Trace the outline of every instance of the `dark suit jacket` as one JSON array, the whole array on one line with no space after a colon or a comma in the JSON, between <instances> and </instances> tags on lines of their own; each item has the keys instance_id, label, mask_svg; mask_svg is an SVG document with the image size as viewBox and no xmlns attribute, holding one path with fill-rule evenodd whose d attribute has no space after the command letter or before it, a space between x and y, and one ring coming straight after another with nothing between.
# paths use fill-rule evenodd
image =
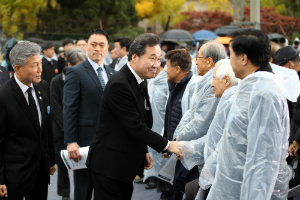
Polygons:
<instances>
[{"instance_id":1,"label":"dark suit jacket","mask_svg":"<svg viewBox=\"0 0 300 200\"><path fill-rule=\"evenodd\" d=\"M33 187L37 177L39 169L39 167L45 167L47 174L46 172L45 176L50 184L50 167L55 164L53 140L51 124L51 117L47 112L47 108L50 104L49 88L49 84L43 80L38 84L33 84L39 104L42 117L42 123L41 127L34 121L28 104L23 94L14 77L12 78L0 87L0 154L0 184L6 184L9 193L22 194L28 193ZM42 158L44 165L40 165Z\"/></svg>"},{"instance_id":2,"label":"dark suit jacket","mask_svg":"<svg viewBox=\"0 0 300 200\"><path fill-rule=\"evenodd\" d=\"M53 133L54 145L62 149L65 147L64 143L63 122L63 108L62 104L63 96L63 89L64 81L62 78L63 71L62 73L56 76L51 80L50 89L50 97L51 95L50 103L52 112L52 123Z\"/></svg>"},{"instance_id":3,"label":"dark suit jacket","mask_svg":"<svg viewBox=\"0 0 300 200\"><path fill-rule=\"evenodd\" d=\"M101 101L99 122L96 134L91 142L87 164L88 167L95 172L103 175L112 179L119 180L125 182L132 182L137 174L142 175L144 169L147 146L148 145L160 153L165 147L169 141L151 130L153 121L151 107L149 101L148 91L146 86L143 91L149 108L147 112L145 108L145 102L143 98L141 90L136 79L126 64L122 69L115 74L109 81L106 87Z\"/></svg>"},{"instance_id":4,"label":"dark suit jacket","mask_svg":"<svg viewBox=\"0 0 300 200\"><path fill-rule=\"evenodd\" d=\"M103 92L101 84L95 71L87 59L78 65L70 67L67 71L63 91L64 95L63 100L63 115L65 144L77 142L80 147L89 146L92 139L96 131L99 115L99 111L100 103ZM105 66L104 67L109 79L115 72L115 70Z\"/></svg>"},{"instance_id":5,"label":"dark suit jacket","mask_svg":"<svg viewBox=\"0 0 300 200\"><path fill-rule=\"evenodd\" d=\"M0 66L0 86L4 84L4 83L10 79L9 73L7 68L2 66Z\"/></svg>"},{"instance_id":6,"label":"dark suit jacket","mask_svg":"<svg viewBox=\"0 0 300 200\"><path fill-rule=\"evenodd\" d=\"M113 69L115 69L115 66L117 62L120 58L116 58L116 60L115 58L109 66L110 67Z\"/></svg>"},{"instance_id":7,"label":"dark suit jacket","mask_svg":"<svg viewBox=\"0 0 300 200\"><path fill-rule=\"evenodd\" d=\"M44 57L43 56L42 63L42 71L41 78L46 81L50 84L51 80L54 76L58 75L58 66L57 61L53 60L53 65Z\"/></svg>"}]
</instances>

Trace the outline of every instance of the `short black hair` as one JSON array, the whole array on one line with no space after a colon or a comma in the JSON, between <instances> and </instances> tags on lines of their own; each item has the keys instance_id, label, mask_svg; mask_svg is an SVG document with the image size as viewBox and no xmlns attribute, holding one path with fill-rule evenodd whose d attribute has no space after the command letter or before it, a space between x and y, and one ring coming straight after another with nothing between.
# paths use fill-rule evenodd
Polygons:
<instances>
[{"instance_id":1,"label":"short black hair","mask_svg":"<svg viewBox=\"0 0 300 200\"><path fill-rule=\"evenodd\" d=\"M78 38L80 39L76 40L76 45L78 42L78 41L82 40L87 41L83 38Z\"/></svg>"},{"instance_id":2,"label":"short black hair","mask_svg":"<svg viewBox=\"0 0 300 200\"><path fill-rule=\"evenodd\" d=\"M268 64L271 56L271 48L270 41L268 37L263 31L250 28L252 29L243 29L238 31L234 31L229 34L229 38L230 37L234 38L231 44L232 49L235 53L238 56L242 54L246 54L248 58L254 66L259 67Z\"/></svg>"},{"instance_id":3,"label":"short black hair","mask_svg":"<svg viewBox=\"0 0 300 200\"><path fill-rule=\"evenodd\" d=\"M91 35L95 34L99 34L104 35L107 39L108 43L109 41L109 36L105 30L99 29L94 29L90 31L87 35L87 41L88 41Z\"/></svg>"},{"instance_id":4,"label":"short black hair","mask_svg":"<svg viewBox=\"0 0 300 200\"><path fill-rule=\"evenodd\" d=\"M280 43L285 43L286 42L285 38L280 38Z\"/></svg>"},{"instance_id":5,"label":"short black hair","mask_svg":"<svg viewBox=\"0 0 300 200\"><path fill-rule=\"evenodd\" d=\"M191 57L189 53L189 52L184 49L176 49L168 52L165 56L165 58L169 60L171 64L172 67L178 66L185 72L189 72L191 68L192 60L191 62Z\"/></svg>"},{"instance_id":6,"label":"short black hair","mask_svg":"<svg viewBox=\"0 0 300 200\"><path fill-rule=\"evenodd\" d=\"M128 57L128 61L130 61L132 60L132 56L134 53L139 57L140 57L145 54L145 52L146 46L153 47L157 45L159 45L160 41L159 37L157 35L150 33L146 33L138 35L132 43L129 49Z\"/></svg>"},{"instance_id":7,"label":"short black hair","mask_svg":"<svg viewBox=\"0 0 300 200\"><path fill-rule=\"evenodd\" d=\"M131 44L131 40L129 38L125 37L120 37L116 39L115 38L114 42L119 42L122 49L122 47L125 47L127 52L128 52Z\"/></svg>"},{"instance_id":8,"label":"short black hair","mask_svg":"<svg viewBox=\"0 0 300 200\"><path fill-rule=\"evenodd\" d=\"M73 40L69 38L65 38L62 43L63 47L68 44L71 43L73 44Z\"/></svg>"},{"instance_id":9,"label":"short black hair","mask_svg":"<svg viewBox=\"0 0 300 200\"><path fill-rule=\"evenodd\" d=\"M41 48L43 53L43 50L46 50L50 48L54 47L54 44L50 42L44 42L43 44L42 42Z\"/></svg>"}]
</instances>

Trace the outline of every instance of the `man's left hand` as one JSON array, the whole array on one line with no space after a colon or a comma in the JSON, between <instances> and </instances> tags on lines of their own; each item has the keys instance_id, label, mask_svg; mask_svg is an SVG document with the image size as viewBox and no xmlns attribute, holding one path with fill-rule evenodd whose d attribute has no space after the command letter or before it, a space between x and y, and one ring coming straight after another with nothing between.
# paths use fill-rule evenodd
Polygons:
<instances>
[{"instance_id":1,"label":"man's left hand","mask_svg":"<svg viewBox=\"0 0 300 200\"><path fill-rule=\"evenodd\" d=\"M145 167L143 167L147 170L151 169L153 166L153 159L149 153L146 153L146 158Z\"/></svg>"},{"instance_id":2,"label":"man's left hand","mask_svg":"<svg viewBox=\"0 0 300 200\"><path fill-rule=\"evenodd\" d=\"M55 173L56 169L55 165L53 166L51 166L50 169L50 175L53 175Z\"/></svg>"}]
</instances>

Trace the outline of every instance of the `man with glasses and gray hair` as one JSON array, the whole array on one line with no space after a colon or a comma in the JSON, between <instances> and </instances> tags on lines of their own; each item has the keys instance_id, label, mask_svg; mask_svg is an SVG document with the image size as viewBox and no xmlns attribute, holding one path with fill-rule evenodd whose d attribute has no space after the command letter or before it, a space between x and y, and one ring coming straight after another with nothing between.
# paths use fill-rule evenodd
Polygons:
<instances>
[{"instance_id":1,"label":"man with glasses and gray hair","mask_svg":"<svg viewBox=\"0 0 300 200\"><path fill-rule=\"evenodd\" d=\"M50 112L51 112L50 105L49 84L45 81L41 80L42 64L40 55L41 49L37 44L30 42L21 42L13 47L9 55L11 63L15 72L14 76L8 81L0 87L0 155L0 199L6 199L21 200L25 197L26 200L47 200L48 186L50 182L50 174L53 175L56 170Z\"/></svg>"}]
</instances>

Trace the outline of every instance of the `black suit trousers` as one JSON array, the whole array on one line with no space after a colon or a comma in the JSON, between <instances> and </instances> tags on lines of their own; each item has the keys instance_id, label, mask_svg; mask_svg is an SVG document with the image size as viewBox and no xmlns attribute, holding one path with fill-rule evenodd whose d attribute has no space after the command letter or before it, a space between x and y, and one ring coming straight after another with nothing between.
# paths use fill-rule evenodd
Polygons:
<instances>
[{"instance_id":1,"label":"black suit trousers","mask_svg":"<svg viewBox=\"0 0 300 200\"><path fill-rule=\"evenodd\" d=\"M133 191L133 183L131 182L124 182L117 180L112 179L97 173L90 170L93 184L94 188L98 188L94 190L94 194L95 200L131 200L132 195Z\"/></svg>"},{"instance_id":2,"label":"black suit trousers","mask_svg":"<svg viewBox=\"0 0 300 200\"><path fill-rule=\"evenodd\" d=\"M38 175L35 183L33 188L29 193L25 194L15 194L9 193L9 188L8 191L8 197L0 197L0 200L23 200L23 197L25 197L25 200L47 200L48 192L48 180L46 174L47 174L45 170L44 163L44 162L41 158ZM49 169L50 171L50 166Z\"/></svg>"}]
</instances>

